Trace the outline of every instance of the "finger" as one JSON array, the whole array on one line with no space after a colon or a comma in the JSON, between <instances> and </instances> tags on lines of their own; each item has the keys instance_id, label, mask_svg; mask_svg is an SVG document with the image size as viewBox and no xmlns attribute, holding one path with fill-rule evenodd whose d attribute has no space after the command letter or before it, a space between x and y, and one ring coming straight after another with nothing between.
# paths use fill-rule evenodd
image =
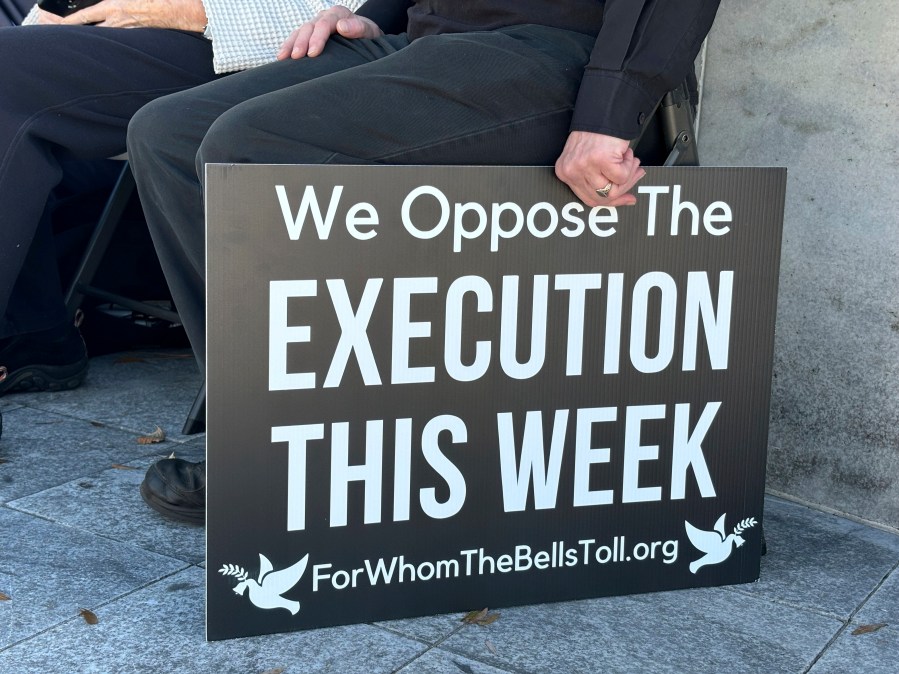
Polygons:
<instances>
[{"instance_id":1,"label":"finger","mask_svg":"<svg viewBox=\"0 0 899 674\"><path fill-rule=\"evenodd\" d=\"M297 35L291 50L290 55L291 59L297 59L305 57L308 53L309 41L315 26L314 22L303 24L297 31Z\"/></svg>"},{"instance_id":2,"label":"finger","mask_svg":"<svg viewBox=\"0 0 899 674\"><path fill-rule=\"evenodd\" d=\"M629 206L637 204L637 197L630 192L645 175L646 171L643 169L638 169L627 182L621 185L615 185L610 193L608 200L604 205L616 207L619 206Z\"/></svg>"},{"instance_id":3,"label":"finger","mask_svg":"<svg viewBox=\"0 0 899 674\"><path fill-rule=\"evenodd\" d=\"M352 39L365 37L366 30L367 26L360 18L353 17L339 20L336 24L336 29L337 33L344 37Z\"/></svg>"},{"instance_id":4,"label":"finger","mask_svg":"<svg viewBox=\"0 0 899 674\"><path fill-rule=\"evenodd\" d=\"M320 54L324 49L325 45L330 37L336 30L337 21L331 16L316 22L309 40L309 45L307 51L308 57L314 57Z\"/></svg>"},{"instance_id":5,"label":"finger","mask_svg":"<svg viewBox=\"0 0 899 674\"><path fill-rule=\"evenodd\" d=\"M605 176L615 184L623 184L627 182L640 163L632 154L626 155L617 161L604 161L598 167L601 172Z\"/></svg>"},{"instance_id":6,"label":"finger","mask_svg":"<svg viewBox=\"0 0 899 674\"><path fill-rule=\"evenodd\" d=\"M336 26L337 31L341 36L352 39L367 38L371 39L383 35L381 29L373 22L365 18L354 16L339 20Z\"/></svg>"},{"instance_id":7,"label":"finger","mask_svg":"<svg viewBox=\"0 0 899 674\"><path fill-rule=\"evenodd\" d=\"M62 19L61 23L68 25L83 25L94 24L102 22L107 18L107 10L104 3L100 3L85 8L68 15Z\"/></svg>"},{"instance_id":8,"label":"finger","mask_svg":"<svg viewBox=\"0 0 899 674\"><path fill-rule=\"evenodd\" d=\"M299 33L299 29L295 29L283 43L278 52L276 58L279 60L284 60L290 56L295 42Z\"/></svg>"}]
</instances>

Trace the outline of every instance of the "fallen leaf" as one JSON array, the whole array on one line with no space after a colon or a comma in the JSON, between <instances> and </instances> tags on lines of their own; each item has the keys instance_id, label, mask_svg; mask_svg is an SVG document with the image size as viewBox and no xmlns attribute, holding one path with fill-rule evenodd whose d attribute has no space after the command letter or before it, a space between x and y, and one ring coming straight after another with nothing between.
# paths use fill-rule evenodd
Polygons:
<instances>
[{"instance_id":1,"label":"fallen leaf","mask_svg":"<svg viewBox=\"0 0 899 674\"><path fill-rule=\"evenodd\" d=\"M0 601L10 601L11 597L6 594L2 592L0 592Z\"/></svg>"},{"instance_id":2,"label":"fallen leaf","mask_svg":"<svg viewBox=\"0 0 899 674\"><path fill-rule=\"evenodd\" d=\"M863 625L857 628L850 633L854 636L861 635L875 632L888 625L885 623L878 623L874 624Z\"/></svg>"},{"instance_id":3,"label":"fallen leaf","mask_svg":"<svg viewBox=\"0 0 899 674\"><path fill-rule=\"evenodd\" d=\"M486 607L484 609L472 611L466 614L461 620L463 622L467 624L475 624L481 626L486 626L493 623L500 617L500 613L490 613Z\"/></svg>"},{"instance_id":4,"label":"fallen leaf","mask_svg":"<svg viewBox=\"0 0 899 674\"><path fill-rule=\"evenodd\" d=\"M261 674L283 674L286 670L285 668L279 667L278 668L274 668L266 670Z\"/></svg>"},{"instance_id":5,"label":"fallen leaf","mask_svg":"<svg viewBox=\"0 0 899 674\"><path fill-rule=\"evenodd\" d=\"M494 655L497 655L497 650L495 645L488 639L485 640L485 645L489 652Z\"/></svg>"},{"instance_id":6,"label":"fallen leaf","mask_svg":"<svg viewBox=\"0 0 899 674\"><path fill-rule=\"evenodd\" d=\"M137 467L120 464L112 464L111 468L115 469L124 470L141 470Z\"/></svg>"},{"instance_id":7,"label":"fallen leaf","mask_svg":"<svg viewBox=\"0 0 899 674\"><path fill-rule=\"evenodd\" d=\"M0 458L0 464L10 463L8 459Z\"/></svg>"},{"instance_id":8,"label":"fallen leaf","mask_svg":"<svg viewBox=\"0 0 899 674\"><path fill-rule=\"evenodd\" d=\"M499 619L501 613L492 613L477 621L476 620L476 624L480 626L486 626L494 622Z\"/></svg>"},{"instance_id":9,"label":"fallen leaf","mask_svg":"<svg viewBox=\"0 0 899 674\"><path fill-rule=\"evenodd\" d=\"M166 438L165 432L158 425L155 430L150 434L138 437L137 440L138 444L146 445L147 444L154 444L163 442Z\"/></svg>"},{"instance_id":10,"label":"fallen leaf","mask_svg":"<svg viewBox=\"0 0 899 674\"><path fill-rule=\"evenodd\" d=\"M474 623L479 620L484 618L488 613L488 607L480 610L474 610L467 613L461 620L463 623L470 624Z\"/></svg>"},{"instance_id":11,"label":"fallen leaf","mask_svg":"<svg viewBox=\"0 0 899 674\"><path fill-rule=\"evenodd\" d=\"M83 608L79 610L79 615L84 619L86 623L90 625L94 625L98 624L99 620L96 614L90 610Z\"/></svg>"},{"instance_id":12,"label":"fallen leaf","mask_svg":"<svg viewBox=\"0 0 899 674\"><path fill-rule=\"evenodd\" d=\"M105 424L95 421L91 421L90 424L91 425L98 428L102 428L105 427Z\"/></svg>"}]
</instances>

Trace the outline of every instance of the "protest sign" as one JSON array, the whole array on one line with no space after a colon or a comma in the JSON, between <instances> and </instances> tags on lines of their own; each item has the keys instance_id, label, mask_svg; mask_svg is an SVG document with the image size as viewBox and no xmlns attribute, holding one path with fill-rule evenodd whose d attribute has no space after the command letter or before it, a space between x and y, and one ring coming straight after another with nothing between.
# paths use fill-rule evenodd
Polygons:
<instances>
[{"instance_id":1,"label":"protest sign","mask_svg":"<svg viewBox=\"0 0 899 674\"><path fill-rule=\"evenodd\" d=\"M774 326L785 182L784 169L648 169L634 208L590 208L579 202L548 168L210 165L207 169L207 479L207 630L213 639L526 603L748 582L758 579Z\"/></svg>"}]
</instances>

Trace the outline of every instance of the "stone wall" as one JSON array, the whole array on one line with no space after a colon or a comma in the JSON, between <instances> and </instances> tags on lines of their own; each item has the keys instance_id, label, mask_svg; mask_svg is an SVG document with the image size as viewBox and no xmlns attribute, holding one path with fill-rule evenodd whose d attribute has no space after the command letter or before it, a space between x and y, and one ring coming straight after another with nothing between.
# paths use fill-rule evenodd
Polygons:
<instances>
[{"instance_id":1,"label":"stone wall","mask_svg":"<svg viewBox=\"0 0 899 674\"><path fill-rule=\"evenodd\" d=\"M768 470L768 489L894 528L899 528L899 121L899 58L899 4L892 0L779 0L723 0L708 46L699 139L703 166L787 166L789 175L780 280Z\"/></svg>"}]
</instances>

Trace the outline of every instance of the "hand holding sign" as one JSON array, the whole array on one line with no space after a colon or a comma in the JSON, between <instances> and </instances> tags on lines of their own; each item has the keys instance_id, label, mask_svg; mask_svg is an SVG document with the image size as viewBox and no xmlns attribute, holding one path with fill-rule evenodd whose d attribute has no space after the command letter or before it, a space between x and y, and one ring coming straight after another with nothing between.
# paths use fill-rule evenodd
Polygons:
<instances>
[{"instance_id":1,"label":"hand holding sign","mask_svg":"<svg viewBox=\"0 0 899 674\"><path fill-rule=\"evenodd\" d=\"M592 206L627 206L636 204L636 197L628 193L646 173L640 166L640 160L635 157L626 140L596 133L572 131L555 166L557 177L568 185L583 203ZM602 197L596 192L610 184L611 188L606 197Z\"/></svg>"}]
</instances>

